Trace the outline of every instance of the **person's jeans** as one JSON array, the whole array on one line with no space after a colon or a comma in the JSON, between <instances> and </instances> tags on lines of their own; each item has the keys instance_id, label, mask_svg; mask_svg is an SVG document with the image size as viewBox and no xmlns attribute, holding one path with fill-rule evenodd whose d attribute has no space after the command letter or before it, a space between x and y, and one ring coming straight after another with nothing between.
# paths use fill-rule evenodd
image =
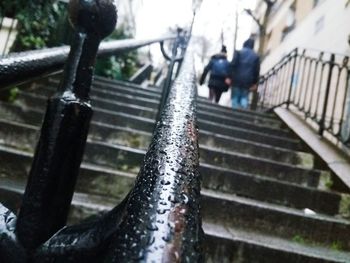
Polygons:
<instances>
[{"instance_id":1,"label":"person's jeans","mask_svg":"<svg viewBox=\"0 0 350 263\"><path fill-rule=\"evenodd\" d=\"M235 109L241 108L246 109L248 108L248 103L249 89L236 87L233 87L232 90L232 96L231 94L232 100L232 108Z\"/></svg>"}]
</instances>

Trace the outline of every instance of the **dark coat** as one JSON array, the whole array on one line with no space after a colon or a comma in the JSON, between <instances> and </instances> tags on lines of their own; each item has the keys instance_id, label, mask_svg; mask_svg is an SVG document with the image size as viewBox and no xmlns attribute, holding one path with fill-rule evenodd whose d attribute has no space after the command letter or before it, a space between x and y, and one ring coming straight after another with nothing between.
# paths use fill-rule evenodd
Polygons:
<instances>
[{"instance_id":1,"label":"dark coat","mask_svg":"<svg viewBox=\"0 0 350 263\"><path fill-rule=\"evenodd\" d=\"M227 62L227 58L226 54L220 53L222 54L217 54L211 57L211 58L209 62L205 67L200 79L200 85L202 85L203 84L208 73L211 72L210 75L209 82L208 84L209 88L215 89L221 91L227 91L229 87L225 82L226 78L230 77L230 65L228 61ZM223 63L225 63L225 67L227 68L227 72L224 76L222 75L219 76L212 73L213 67L215 60L221 60L219 59L223 60Z\"/></svg>"},{"instance_id":2,"label":"dark coat","mask_svg":"<svg viewBox=\"0 0 350 263\"><path fill-rule=\"evenodd\" d=\"M259 57L252 49L252 47L248 41L247 41L244 46L240 51L236 51L233 59L231 63L232 71L232 87L246 88L248 89L254 85L258 83L259 78L260 66L260 61Z\"/></svg>"}]
</instances>

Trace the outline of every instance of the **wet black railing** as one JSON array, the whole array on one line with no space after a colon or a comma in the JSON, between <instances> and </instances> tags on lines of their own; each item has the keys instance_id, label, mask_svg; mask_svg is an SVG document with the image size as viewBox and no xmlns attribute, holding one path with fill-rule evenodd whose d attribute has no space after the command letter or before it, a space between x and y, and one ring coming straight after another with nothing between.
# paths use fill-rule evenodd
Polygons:
<instances>
[{"instance_id":1,"label":"wet black railing","mask_svg":"<svg viewBox=\"0 0 350 263\"><path fill-rule=\"evenodd\" d=\"M116 19L116 6L114 0L96 0L92 1L70 0L70 16L75 28L71 49L67 47L22 53L0 60L1 81L4 86L54 71L60 68L66 59L62 80L57 91L49 100L39 140L18 216L0 204L0 262L189 262L201 262L201 245L202 231L199 210L200 180L198 170L198 146L196 122L196 88L192 52L182 52L182 67L177 78L169 84L166 99L155 128L151 144L146 154L134 186L122 202L106 214L91 221L68 227L65 226L83 154L92 113L89 96L94 64L97 53L101 56L123 52L165 39L142 41L128 40L101 44L99 50L99 42L114 30Z\"/></svg>"},{"instance_id":2,"label":"wet black railing","mask_svg":"<svg viewBox=\"0 0 350 263\"><path fill-rule=\"evenodd\" d=\"M287 55L261 78L259 87L260 101L260 107L267 109L283 105L292 110L296 110L307 120L318 129L318 133L322 136L326 132L346 145L350 142L350 96L349 91L350 65L348 56L343 55L312 50L300 49L296 49Z\"/></svg>"},{"instance_id":3,"label":"wet black railing","mask_svg":"<svg viewBox=\"0 0 350 263\"><path fill-rule=\"evenodd\" d=\"M44 75L58 71L62 69L67 58L70 50L69 46L62 46L64 47L41 49L43 50L37 50L18 53L13 53L0 59L0 88L19 83L40 77ZM139 40L131 39L110 41L102 43L99 48L97 57L105 57L113 55L117 55L126 52L155 43L175 38L169 35L169 37L165 37L147 40Z\"/></svg>"}]
</instances>

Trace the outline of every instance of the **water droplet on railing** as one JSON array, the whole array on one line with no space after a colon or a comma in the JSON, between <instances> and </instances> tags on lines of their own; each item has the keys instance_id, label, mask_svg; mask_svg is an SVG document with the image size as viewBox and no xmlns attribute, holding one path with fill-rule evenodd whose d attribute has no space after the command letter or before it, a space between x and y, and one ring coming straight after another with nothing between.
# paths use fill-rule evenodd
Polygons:
<instances>
[{"instance_id":1,"label":"water droplet on railing","mask_svg":"<svg viewBox=\"0 0 350 263\"><path fill-rule=\"evenodd\" d=\"M187 194L183 193L181 194L182 202L183 204L187 204L189 200L189 196L188 198Z\"/></svg>"}]
</instances>

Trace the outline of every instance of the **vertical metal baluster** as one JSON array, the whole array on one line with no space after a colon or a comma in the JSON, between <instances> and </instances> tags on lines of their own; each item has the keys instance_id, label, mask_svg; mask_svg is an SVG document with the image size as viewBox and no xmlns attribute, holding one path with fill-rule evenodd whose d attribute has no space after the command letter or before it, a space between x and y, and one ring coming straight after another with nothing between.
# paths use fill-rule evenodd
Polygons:
<instances>
[{"instance_id":1,"label":"vertical metal baluster","mask_svg":"<svg viewBox=\"0 0 350 263\"><path fill-rule=\"evenodd\" d=\"M319 122L321 119L322 118L321 116L320 119L318 119L318 107L320 104L322 88L322 77L324 73L325 67L327 63L328 62L322 62L321 60L321 66L320 77L319 86L317 94L317 98L315 104L315 112L313 116L310 117L317 122ZM327 83L326 85L326 90L327 88ZM321 115L322 116L322 112L321 111ZM326 91L325 92L326 94Z\"/></svg>"},{"instance_id":2,"label":"vertical metal baluster","mask_svg":"<svg viewBox=\"0 0 350 263\"><path fill-rule=\"evenodd\" d=\"M293 78L293 73L295 69L295 65L294 61L291 67L290 62L292 60L293 60L295 55L293 54L286 64L286 71L284 76L283 85L284 87L285 85L284 92L282 102L286 102L287 104L287 109L289 106L289 99L291 95L292 89L291 82L292 84ZM289 88L287 86L288 81L288 77L289 75L291 76L290 78L291 80Z\"/></svg>"},{"instance_id":3,"label":"vertical metal baluster","mask_svg":"<svg viewBox=\"0 0 350 263\"><path fill-rule=\"evenodd\" d=\"M300 110L304 110L305 106L306 97L309 89L309 85L312 71L313 59L307 58L306 57L306 61L308 62L307 72L305 80L305 86L302 87L300 91L300 99L298 103L298 109Z\"/></svg>"},{"instance_id":4,"label":"vertical metal baluster","mask_svg":"<svg viewBox=\"0 0 350 263\"><path fill-rule=\"evenodd\" d=\"M346 105L348 101L349 95L348 95L350 91L349 87L350 79L350 71L347 67L346 69L347 73L345 84L345 94L342 107L342 113L340 126L339 133L337 134L343 143L349 143L350 141L350 133L348 134L346 138L345 139L343 135L343 131L344 127L343 126L345 120L345 125L347 125L346 121L350 121L345 119L349 117L349 111L350 104ZM347 56L347 62L349 58Z\"/></svg>"},{"instance_id":5,"label":"vertical metal baluster","mask_svg":"<svg viewBox=\"0 0 350 263\"><path fill-rule=\"evenodd\" d=\"M283 65L281 68L282 73L281 74L281 80L280 84L281 88L281 92L279 102L279 104L283 104L281 103L285 102L285 95L287 90L286 81L287 77L288 79L289 69L289 60L287 60ZM283 72L282 70L283 68Z\"/></svg>"},{"instance_id":6,"label":"vertical metal baluster","mask_svg":"<svg viewBox=\"0 0 350 263\"><path fill-rule=\"evenodd\" d=\"M64 76L57 93L49 100L39 142L35 154L18 219L16 229L17 235L22 245L28 249L34 249L50 237L59 229L65 225L86 141L90 121L92 114L89 97L89 92L92 80L93 69L96 55L100 41L114 30L116 22L116 3L112 0L71 0L69 4L71 20L75 28L75 34L67 62L64 71Z\"/></svg>"},{"instance_id":7,"label":"vertical metal baluster","mask_svg":"<svg viewBox=\"0 0 350 263\"><path fill-rule=\"evenodd\" d=\"M332 110L330 118L329 125L324 127L326 128L324 129L331 130L333 134L334 124L334 123L336 119L334 118L337 102L336 104L338 97L339 87L341 74L342 70L340 66L335 64L333 67L338 69L337 79L336 82L334 94ZM345 95L344 98L345 100ZM339 121L340 123L340 120Z\"/></svg>"},{"instance_id":8,"label":"vertical metal baluster","mask_svg":"<svg viewBox=\"0 0 350 263\"><path fill-rule=\"evenodd\" d=\"M268 80L269 79L263 79L261 84L260 85L262 86L263 94L262 92L261 104L261 108L263 109L265 105L266 93L267 86Z\"/></svg>"},{"instance_id":9,"label":"vertical metal baluster","mask_svg":"<svg viewBox=\"0 0 350 263\"><path fill-rule=\"evenodd\" d=\"M298 50L299 49L295 49L295 50L292 57L293 62L291 71L291 75L289 88L287 100L287 109L289 109L290 102L292 94L293 85L295 80L295 75L296 61Z\"/></svg>"},{"instance_id":10,"label":"vertical metal baluster","mask_svg":"<svg viewBox=\"0 0 350 263\"><path fill-rule=\"evenodd\" d=\"M271 100L271 105L273 105L273 106L277 104L278 102L277 103L278 91L276 82L277 84L278 82L278 78L277 73L275 68L273 68L272 71L273 78L272 81L272 85L271 83L272 87L273 97Z\"/></svg>"},{"instance_id":11,"label":"vertical metal baluster","mask_svg":"<svg viewBox=\"0 0 350 263\"><path fill-rule=\"evenodd\" d=\"M276 79L275 83L275 87L276 91L277 91L275 100L274 105L278 105L280 103L280 99L279 101L281 95L282 89L280 89L279 85L281 81L280 69L282 68L278 67L275 70Z\"/></svg>"},{"instance_id":12,"label":"vertical metal baluster","mask_svg":"<svg viewBox=\"0 0 350 263\"><path fill-rule=\"evenodd\" d=\"M274 77L273 73L271 71L267 74L269 74L268 77L266 89L267 97L265 97L265 103L266 107L271 107L272 104L271 99L271 92L273 91L273 87L272 85L273 81L273 77Z\"/></svg>"},{"instance_id":13,"label":"vertical metal baluster","mask_svg":"<svg viewBox=\"0 0 350 263\"><path fill-rule=\"evenodd\" d=\"M309 91L310 96L308 105L306 106L305 111L305 117L308 117L312 115L311 110L312 112L312 107L314 100L315 86L317 74L317 67L320 62L315 60L312 60L310 65L311 69L314 64L314 72L311 84L309 85L309 78L306 87Z\"/></svg>"},{"instance_id":14,"label":"vertical metal baluster","mask_svg":"<svg viewBox=\"0 0 350 263\"><path fill-rule=\"evenodd\" d=\"M301 101L301 96L305 81L305 78L307 78L307 76L305 72L307 67L307 60L305 56L305 54L306 50L303 50L301 57L303 59L303 63L302 72L303 72L301 81L300 86L298 93L299 94L296 94L295 104L299 109L300 99Z\"/></svg>"},{"instance_id":15,"label":"vertical metal baluster","mask_svg":"<svg viewBox=\"0 0 350 263\"><path fill-rule=\"evenodd\" d=\"M319 130L318 132L320 136L322 136L325 128L325 119L327 110L329 95L330 88L332 75L334 64L335 59L335 55L333 54L332 53L330 58L329 65L329 69L327 82L324 100L321 118L319 122Z\"/></svg>"},{"instance_id":16,"label":"vertical metal baluster","mask_svg":"<svg viewBox=\"0 0 350 263\"><path fill-rule=\"evenodd\" d=\"M344 122L346 106L347 98L349 90L349 85L350 71L347 66L349 59L349 58L347 55L343 60L343 70L347 71L346 72L345 89L344 93L344 97L342 105L342 113L340 117L339 130L337 134L336 135L337 137L342 139L341 136L342 131ZM349 141L349 138L348 139Z\"/></svg>"},{"instance_id":17,"label":"vertical metal baluster","mask_svg":"<svg viewBox=\"0 0 350 263\"><path fill-rule=\"evenodd\" d=\"M297 77L297 84L294 90L294 93L292 90L291 99L290 97L290 102L292 102L292 104L295 104L296 99L298 90L301 89L301 78L302 74L301 72L302 58L302 54L298 54L298 52L296 56L298 58L298 62L296 67Z\"/></svg>"}]
</instances>

